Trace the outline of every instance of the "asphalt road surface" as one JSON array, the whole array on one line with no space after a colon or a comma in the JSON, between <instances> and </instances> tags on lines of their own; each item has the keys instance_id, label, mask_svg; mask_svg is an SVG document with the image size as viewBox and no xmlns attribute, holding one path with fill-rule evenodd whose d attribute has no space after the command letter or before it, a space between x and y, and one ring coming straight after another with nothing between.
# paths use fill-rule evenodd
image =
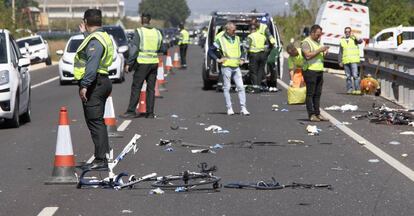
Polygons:
<instances>
[{"instance_id":1,"label":"asphalt road surface","mask_svg":"<svg viewBox=\"0 0 414 216\"><path fill-rule=\"evenodd\" d=\"M331 122L311 123L322 129L320 136L308 136L305 129L309 124L304 105L287 106L286 90L279 86L282 90L276 93L247 94L247 105L252 116L226 116L223 93L202 90L201 69L203 53L199 47L194 46L189 48L188 59L189 67L185 70L178 70L167 78L167 92L162 92L163 98L156 100L156 119L135 118L122 133L123 138L114 138L109 141L117 155L135 134L143 135L138 141L139 151L135 154L129 154L115 169L116 173L125 172L139 176L155 172L159 175L175 174L185 170L198 171L197 165L202 161L218 167L216 174L222 178L221 183L267 181L273 177L282 184L294 182L331 184L334 189L286 189L267 191L242 189L198 190L180 193L169 191L159 195L150 195L151 185L147 182L138 185L134 188L118 191L107 189L76 189L75 185L44 185L44 181L51 175L55 151L59 110L60 106L68 106L73 147L77 161L86 161L92 156L93 145L83 117L82 109L75 85L60 86L57 78L57 65L32 72L32 112L32 122L15 129L1 128L0 133L1 140L0 151L1 164L0 199L0 215L202 215L220 216L243 215L337 215L380 215L384 216L401 215L414 215L414 202L413 171L414 165L413 136L399 134L403 131L413 131L414 127L404 126L376 125L364 120L352 120L350 116L364 113L369 110L372 103L385 104L392 107L396 105L375 96L355 96L345 95L345 79L326 73L322 99L322 107L334 105L355 104L360 108L354 113L329 111ZM192 154L191 149L173 145L174 152L165 151L165 147L155 146L162 139L180 139L184 142L208 146L245 140L277 142L277 146L256 146L252 148L227 147L215 150L216 154ZM129 98L132 75L128 74L124 83L113 85L112 95L117 116L126 110ZM230 132L226 134L216 134L203 130L210 125L218 125ZM232 93L235 112L239 112L237 94ZM289 139L303 140L306 144L288 145ZM363 145L358 142L362 138L379 149ZM272 111L273 103L288 111ZM350 123L350 125L335 124L336 120ZM125 120L117 117L118 127ZM390 145L390 141L398 141L400 145ZM170 126L180 126L179 130L172 130Z\"/></svg>"}]
</instances>

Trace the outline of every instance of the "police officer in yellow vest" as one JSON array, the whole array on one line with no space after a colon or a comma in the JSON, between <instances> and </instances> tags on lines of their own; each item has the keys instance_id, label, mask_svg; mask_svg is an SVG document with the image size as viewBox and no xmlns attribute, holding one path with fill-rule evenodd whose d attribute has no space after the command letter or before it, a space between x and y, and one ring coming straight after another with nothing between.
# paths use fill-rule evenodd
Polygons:
<instances>
[{"instance_id":1,"label":"police officer in yellow vest","mask_svg":"<svg viewBox=\"0 0 414 216\"><path fill-rule=\"evenodd\" d=\"M253 18L251 21L251 25L255 25L257 29L258 32L266 37L267 41L267 42L270 46L275 48L276 44L276 41L274 37L271 33L267 25L268 24L261 23L258 18ZM272 64L267 64L268 69L268 71L269 69L271 74L269 86L270 85L269 91L274 91L274 92L278 91L277 86L277 79L278 75L276 70L275 69L275 63ZM271 51L271 49L267 49L265 52L266 58L266 60ZM263 17L259 19L263 22L267 22L266 18L264 17Z\"/></svg>"},{"instance_id":2,"label":"police officer in yellow vest","mask_svg":"<svg viewBox=\"0 0 414 216\"><path fill-rule=\"evenodd\" d=\"M254 92L260 92L261 81L262 81L265 74L266 59L267 59L265 51L266 37L258 31L256 25L251 25L250 28L251 33L247 36L247 44L249 60L249 72L251 83L253 86Z\"/></svg>"},{"instance_id":3,"label":"police officer in yellow vest","mask_svg":"<svg viewBox=\"0 0 414 216\"><path fill-rule=\"evenodd\" d=\"M91 164L85 165L85 168L92 169L107 168L107 155L110 150L108 139L107 128L104 122L104 117L105 103L112 90L112 84L108 76L108 68L112 63L114 50L113 43L109 35L101 29L102 23L102 15L100 10L96 9L88 9L84 14L83 22L79 25L80 31L84 33L85 38L77 50L74 63L74 74L75 80L79 80L79 96L82 101L85 119L88 127L90 131L95 148L94 154L95 158Z\"/></svg>"},{"instance_id":4,"label":"police officer in yellow vest","mask_svg":"<svg viewBox=\"0 0 414 216\"><path fill-rule=\"evenodd\" d=\"M360 62L360 52L358 44L362 43L362 39L358 40L355 36L351 35L352 30L349 26L344 29L345 37L341 38L340 43L340 49L338 57L338 61L341 67L343 67L346 75L346 88L348 94L361 94L360 83L360 78L358 70L358 65ZM354 82L354 87L352 82L352 78Z\"/></svg>"},{"instance_id":5,"label":"police officer in yellow vest","mask_svg":"<svg viewBox=\"0 0 414 216\"><path fill-rule=\"evenodd\" d=\"M184 24L180 24L179 26L180 30L179 42L178 43L180 51L180 55L181 65L182 68L186 68L187 66L186 62L187 50L188 46L190 43L190 39L189 32L184 28Z\"/></svg>"},{"instance_id":6,"label":"police officer in yellow vest","mask_svg":"<svg viewBox=\"0 0 414 216\"><path fill-rule=\"evenodd\" d=\"M227 115L234 115L230 94L231 80L233 77L233 80L236 85L237 90L240 104L241 108L240 115L250 115L246 107L246 98L241 71L239 66L243 64L244 60L241 58L243 55L241 47L240 38L236 34L236 26L233 22L228 22L225 26L225 33L221 36L216 39L213 46L209 49L208 53L211 58L215 60L219 63L221 63L221 70L223 81L223 90L227 111Z\"/></svg>"},{"instance_id":7,"label":"police officer in yellow vest","mask_svg":"<svg viewBox=\"0 0 414 216\"><path fill-rule=\"evenodd\" d=\"M307 89L306 100L306 107L310 121L317 122L326 120L320 113L320 100L322 91L323 83L324 60L324 56L327 52L329 48L328 46L322 46L319 41L322 34L322 28L318 25L313 25L310 30L310 36L304 39L301 44L301 48L303 55L306 60L305 64L306 66L306 70L303 74Z\"/></svg>"},{"instance_id":8,"label":"police officer in yellow vest","mask_svg":"<svg viewBox=\"0 0 414 216\"><path fill-rule=\"evenodd\" d=\"M141 90L144 80L146 80L147 87L146 92L146 111L145 118L155 118L154 112L155 96L155 88L158 64L159 62L158 53L163 53L165 48L162 42L163 36L159 30L150 26L151 15L147 13L143 13L141 16L142 27L136 29L134 39L135 52L130 53L125 71L135 70L131 87L131 93L128 107L126 112L120 117L127 118L132 118L139 117L136 113L136 109L139 99Z\"/></svg>"}]
</instances>

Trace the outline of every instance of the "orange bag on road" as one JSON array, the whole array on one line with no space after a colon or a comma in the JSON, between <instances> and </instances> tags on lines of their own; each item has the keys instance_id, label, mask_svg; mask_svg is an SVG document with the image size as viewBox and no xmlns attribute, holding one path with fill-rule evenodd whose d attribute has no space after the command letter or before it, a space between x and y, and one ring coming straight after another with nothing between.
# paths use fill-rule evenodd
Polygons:
<instances>
[{"instance_id":1,"label":"orange bag on road","mask_svg":"<svg viewBox=\"0 0 414 216\"><path fill-rule=\"evenodd\" d=\"M293 77L291 77L292 83L292 85L290 85L294 88L298 88L306 86L305 85L303 76L302 71L302 70L303 69L300 68L296 69L293 75Z\"/></svg>"}]
</instances>

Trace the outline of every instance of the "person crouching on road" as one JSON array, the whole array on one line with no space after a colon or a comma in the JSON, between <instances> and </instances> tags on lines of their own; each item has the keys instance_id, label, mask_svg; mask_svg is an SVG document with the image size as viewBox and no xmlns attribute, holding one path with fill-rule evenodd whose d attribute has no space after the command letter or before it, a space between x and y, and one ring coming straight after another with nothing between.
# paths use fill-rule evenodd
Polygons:
<instances>
[{"instance_id":1,"label":"person crouching on road","mask_svg":"<svg viewBox=\"0 0 414 216\"><path fill-rule=\"evenodd\" d=\"M181 23L179 26L180 30L179 42L178 43L180 51L180 55L181 65L182 68L186 68L187 66L186 60L187 54L188 45L190 44L190 40L189 33L184 27L184 24Z\"/></svg>"},{"instance_id":2,"label":"person crouching on road","mask_svg":"<svg viewBox=\"0 0 414 216\"><path fill-rule=\"evenodd\" d=\"M158 64L159 62L158 53L163 53L165 49L162 43L163 37L159 30L150 26L151 15L143 12L141 19L142 27L136 29L134 39L134 45L136 52L130 54L125 71L129 72L134 70L133 80L131 87L131 93L128 107L126 112L120 117L127 118L134 118L139 116L136 113L136 108L139 101L141 89L145 79L147 84L146 94L146 109L145 118L155 118L154 112L155 96L155 88Z\"/></svg>"},{"instance_id":3,"label":"person crouching on road","mask_svg":"<svg viewBox=\"0 0 414 216\"><path fill-rule=\"evenodd\" d=\"M346 76L346 84L347 94L361 94L360 83L360 78L358 70L358 65L360 62L360 51L358 45L362 43L362 39L358 40L355 36L351 34L352 31L350 27L346 27L344 30L345 35L340 41L340 48L338 58L339 65L344 68ZM354 82L354 86L352 83L352 78Z\"/></svg>"},{"instance_id":4,"label":"person crouching on road","mask_svg":"<svg viewBox=\"0 0 414 216\"><path fill-rule=\"evenodd\" d=\"M85 119L91 134L92 139L95 146L95 150L94 154L95 158L91 164L86 164L87 168L91 169L108 168L106 155L109 153L110 149L108 141L108 137L107 128L104 122L104 113L106 100L112 90L112 84L108 76L108 68L112 63L114 50L113 43L110 36L101 28L102 24L102 14L100 10L96 9L88 9L84 14L83 22L79 26L80 30L85 36L85 38L79 47L76 52L74 64L74 78L79 81L79 96L82 101Z\"/></svg>"},{"instance_id":5,"label":"person crouching on road","mask_svg":"<svg viewBox=\"0 0 414 216\"><path fill-rule=\"evenodd\" d=\"M326 120L320 113L320 100L322 92L323 83L324 61L324 56L327 52L329 48L328 46L322 46L319 41L322 34L322 28L318 25L313 25L310 30L310 36L304 39L301 44L301 48L303 55L305 58L306 70L304 73L304 78L306 85L307 89L306 98L306 107L310 121L317 122Z\"/></svg>"},{"instance_id":6,"label":"person crouching on road","mask_svg":"<svg viewBox=\"0 0 414 216\"><path fill-rule=\"evenodd\" d=\"M236 34L236 26L233 22L228 22L225 26L225 33L219 37L216 38L213 46L209 49L208 53L211 58L222 64L221 70L223 79L223 90L227 111L227 115L233 115L234 113L232 106L231 98L230 94L231 82L232 77L237 88L239 100L241 108L240 115L250 115L246 107L246 100L245 89L243 83L241 71L239 65L243 64L244 59L241 59L242 51L240 42L240 38ZM221 58L218 58L216 52L219 49Z\"/></svg>"},{"instance_id":7,"label":"person crouching on road","mask_svg":"<svg viewBox=\"0 0 414 216\"><path fill-rule=\"evenodd\" d=\"M266 62L267 57L265 51L266 38L264 35L257 31L258 30L256 25L251 25L250 28L251 33L247 37L248 42L247 44L249 60L249 72L251 83L253 86L254 92L260 92L261 83L265 74L265 70Z\"/></svg>"},{"instance_id":8,"label":"person crouching on road","mask_svg":"<svg viewBox=\"0 0 414 216\"><path fill-rule=\"evenodd\" d=\"M289 44L287 47L287 51L289 55L288 60L288 66L290 77L290 86L297 88L302 87L303 83L303 74L305 59L302 54L302 52L300 48L296 48L293 44ZM295 77L299 77L299 79L295 79Z\"/></svg>"}]
</instances>

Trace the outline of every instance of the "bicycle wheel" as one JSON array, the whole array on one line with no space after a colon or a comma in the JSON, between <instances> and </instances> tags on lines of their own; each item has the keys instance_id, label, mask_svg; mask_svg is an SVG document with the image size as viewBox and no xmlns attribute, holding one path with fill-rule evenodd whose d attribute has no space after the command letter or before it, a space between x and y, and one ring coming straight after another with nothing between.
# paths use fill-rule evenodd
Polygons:
<instances>
[{"instance_id":1,"label":"bicycle wheel","mask_svg":"<svg viewBox=\"0 0 414 216\"><path fill-rule=\"evenodd\" d=\"M215 189L219 188L218 182L222 179L219 177L201 173L193 174L184 171L183 175L179 176L167 176L151 184L152 187L167 188L173 188L182 187L186 188L203 185L207 185L211 184L214 190Z\"/></svg>"}]
</instances>

